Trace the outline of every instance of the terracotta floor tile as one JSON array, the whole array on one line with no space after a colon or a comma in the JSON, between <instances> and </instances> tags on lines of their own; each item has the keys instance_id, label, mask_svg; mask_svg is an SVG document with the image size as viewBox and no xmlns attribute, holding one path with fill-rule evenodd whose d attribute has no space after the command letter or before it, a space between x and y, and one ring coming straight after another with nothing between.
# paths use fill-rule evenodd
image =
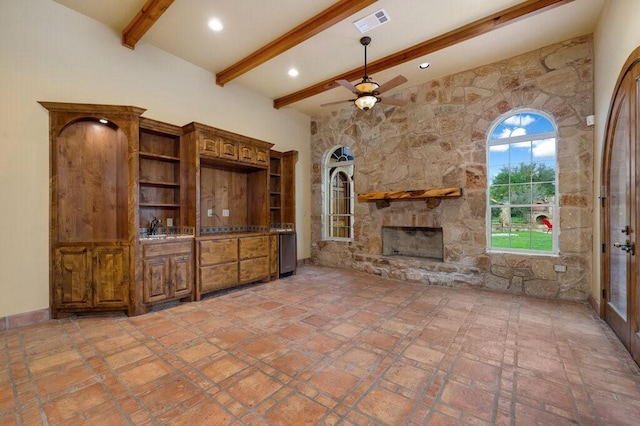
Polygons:
<instances>
[{"instance_id":1,"label":"terracotta floor tile","mask_svg":"<svg viewBox=\"0 0 640 426\"><path fill-rule=\"evenodd\" d=\"M197 387L180 374L170 374L163 377L138 389L138 398L151 415L157 416L169 410L173 407L181 404L197 395L199 391Z\"/></svg>"},{"instance_id":2,"label":"terracotta floor tile","mask_svg":"<svg viewBox=\"0 0 640 426\"><path fill-rule=\"evenodd\" d=\"M282 348L282 345L276 342L273 337L266 336L261 338L253 339L246 342L240 346L240 349L249 354L257 358L262 358Z\"/></svg>"},{"instance_id":3,"label":"terracotta floor tile","mask_svg":"<svg viewBox=\"0 0 640 426\"><path fill-rule=\"evenodd\" d=\"M314 330L308 327L295 324L291 325L286 327L279 330L276 334L291 340L298 340L314 334Z\"/></svg>"},{"instance_id":4,"label":"terracotta floor tile","mask_svg":"<svg viewBox=\"0 0 640 426\"><path fill-rule=\"evenodd\" d=\"M313 337L306 342L306 347L314 350L322 354L327 354L334 351L344 343L342 341L321 334Z\"/></svg>"},{"instance_id":5,"label":"terracotta floor tile","mask_svg":"<svg viewBox=\"0 0 640 426\"><path fill-rule=\"evenodd\" d=\"M173 368L161 359L156 359L154 360L149 360L139 365L121 371L119 375L121 381L132 390L138 387L160 378L170 373Z\"/></svg>"},{"instance_id":6,"label":"terracotta floor tile","mask_svg":"<svg viewBox=\"0 0 640 426\"><path fill-rule=\"evenodd\" d=\"M61 397L50 402L44 408L47 417L52 424L60 423L64 420L74 415L85 411L102 403L111 399L111 395L103 388L101 384L94 384L90 386L78 389L75 392L66 394Z\"/></svg>"},{"instance_id":7,"label":"terracotta floor tile","mask_svg":"<svg viewBox=\"0 0 640 426\"><path fill-rule=\"evenodd\" d=\"M178 416L171 418L169 424L177 426L211 425L221 426L230 425L236 422L235 417L229 413L221 406L217 403L212 401L203 401L181 413Z\"/></svg>"},{"instance_id":8,"label":"terracotta floor tile","mask_svg":"<svg viewBox=\"0 0 640 426\"><path fill-rule=\"evenodd\" d=\"M451 381L449 381L445 386L442 396L442 401L462 411L467 414L481 419L485 421L491 421L495 400L495 395L470 386Z\"/></svg>"},{"instance_id":9,"label":"terracotta floor tile","mask_svg":"<svg viewBox=\"0 0 640 426\"><path fill-rule=\"evenodd\" d=\"M427 368L419 368L399 362L395 362L384 375L386 379L392 382L415 392L419 392L423 388L434 373L436 369L425 367Z\"/></svg>"},{"instance_id":10,"label":"terracotta floor tile","mask_svg":"<svg viewBox=\"0 0 640 426\"><path fill-rule=\"evenodd\" d=\"M410 411L414 403L409 399L380 388L375 388L368 394L364 398L357 406L358 410L367 415L372 417L382 423L391 425L402 424L407 420Z\"/></svg>"},{"instance_id":11,"label":"terracotta floor tile","mask_svg":"<svg viewBox=\"0 0 640 426\"><path fill-rule=\"evenodd\" d=\"M318 373L309 380L309 384L316 387L321 390L330 395L338 400L342 398L354 387L358 380L356 376L333 367L329 367Z\"/></svg>"},{"instance_id":12,"label":"terracotta floor tile","mask_svg":"<svg viewBox=\"0 0 640 426\"><path fill-rule=\"evenodd\" d=\"M444 355L444 352L418 344L412 344L404 351L404 356L415 361L431 366L435 367L439 364L441 360Z\"/></svg>"},{"instance_id":13,"label":"terracotta floor tile","mask_svg":"<svg viewBox=\"0 0 640 426\"><path fill-rule=\"evenodd\" d=\"M267 412L265 417L269 424L286 426L312 425L319 424L319 422L326 413L327 409L314 401L309 399L302 395L296 393L288 397Z\"/></svg>"},{"instance_id":14,"label":"terracotta floor tile","mask_svg":"<svg viewBox=\"0 0 640 426\"><path fill-rule=\"evenodd\" d=\"M187 362L192 363L198 360L216 355L220 350L218 347L208 342L201 342L177 351L176 354L181 358Z\"/></svg>"},{"instance_id":15,"label":"terracotta floor tile","mask_svg":"<svg viewBox=\"0 0 640 426\"><path fill-rule=\"evenodd\" d=\"M0 425L136 424L141 426L214 424L239 426L319 424L360 425L366 424L405 425L526 425L530 424L635 425L640 417L640 370L604 322L585 304L530 298L511 294L405 283L350 270L301 265L294 276L207 297L201 302L184 303L131 318L121 315L76 317L0 332Z\"/></svg>"},{"instance_id":16,"label":"terracotta floor tile","mask_svg":"<svg viewBox=\"0 0 640 426\"><path fill-rule=\"evenodd\" d=\"M274 393L280 389L283 385L275 380L271 377L259 371L255 371L239 381L228 389L228 392L245 405L250 407L255 406L263 400L268 398Z\"/></svg>"},{"instance_id":17,"label":"terracotta floor tile","mask_svg":"<svg viewBox=\"0 0 640 426\"><path fill-rule=\"evenodd\" d=\"M219 382L237 373L247 367L249 365L235 357L228 355L214 361L201 369L203 373L215 382Z\"/></svg>"},{"instance_id":18,"label":"terracotta floor tile","mask_svg":"<svg viewBox=\"0 0 640 426\"><path fill-rule=\"evenodd\" d=\"M452 372L470 379L476 382L485 383L493 387L497 386L500 380L501 369L495 366L463 357L459 357L454 363L452 368Z\"/></svg>"},{"instance_id":19,"label":"terracotta floor tile","mask_svg":"<svg viewBox=\"0 0 640 426\"><path fill-rule=\"evenodd\" d=\"M282 372L290 376L295 376L306 370L309 367L315 362L313 359L308 357L302 353L297 351L292 351L270 362L270 365Z\"/></svg>"}]
</instances>

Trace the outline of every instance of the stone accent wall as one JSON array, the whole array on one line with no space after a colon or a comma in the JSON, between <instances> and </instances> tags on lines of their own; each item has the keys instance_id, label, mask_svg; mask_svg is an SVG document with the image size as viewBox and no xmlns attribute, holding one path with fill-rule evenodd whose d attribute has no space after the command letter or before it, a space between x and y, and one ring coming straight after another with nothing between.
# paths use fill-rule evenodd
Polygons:
<instances>
[{"instance_id":1,"label":"stone accent wall","mask_svg":"<svg viewBox=\"0 0 640 426\"><path fill-rule=\"evenodd\" d=\"M411 100L405 107L397 107L380 104L365 113L353 106L314 117L311 124L312 175L312 262L324 265L358 269L385 276L428 284L479 286L509 292L580 301L587 300L591 286L592 251L593 129L586 126L586 116L593 114L593 48L591 36L585 36L543 48L502 61L397 91L392 94ZM559 211L553 221L559 232L559 256L488 253L486 249L486 139L489 128L497 117L517 108L532 108L551 114L558 127L558 175ZM355 193L380 191L425 189L443 187L463 187L463 198L443 199L439 206L430 209L424 201L393 201L388 208L378 209L374 203L356 202L354 242L322 241L322 158L327 150L338 145L350 146L355 156ZM443 228L444 264L420 266L382 259L381 226L423 226ZM566 265L566 272L556 272L553 265Z\"/></svg>"}]
</instances>

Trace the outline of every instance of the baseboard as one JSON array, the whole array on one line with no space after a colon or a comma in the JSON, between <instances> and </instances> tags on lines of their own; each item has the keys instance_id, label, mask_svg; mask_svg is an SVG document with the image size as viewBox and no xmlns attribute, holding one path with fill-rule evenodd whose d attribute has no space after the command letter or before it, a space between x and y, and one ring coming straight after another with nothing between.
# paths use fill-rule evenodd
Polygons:
<instances>
[{"instance_id":1,"label":"baseboard","mask_svg":"<svg viewBox=\"0 0 640 426\"><path fill-rule=\"evenodd\" d=\"M588 301L589 305L593 308L598 315L599 316L601 315L600 310L600 301L595 299L593 296L594 295L589 295Z\"/></svg>"},{"instance_id":2,"label":"baseboard","mask_svg":"<svg viewBox=\"0 0 640 426\"><path fill-rule=\"evenodd\" d=\"M12 329L46 322L50 320L50 312L49 308L18 314L5 317L0 317L0 331Z\"/></svg>"}]
</instances>

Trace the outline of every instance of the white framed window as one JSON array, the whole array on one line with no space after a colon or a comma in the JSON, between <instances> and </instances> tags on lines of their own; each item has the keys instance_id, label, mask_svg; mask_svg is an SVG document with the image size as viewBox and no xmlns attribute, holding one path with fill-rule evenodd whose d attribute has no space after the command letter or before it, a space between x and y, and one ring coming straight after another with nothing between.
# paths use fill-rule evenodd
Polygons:
<instances>
[{"instance_id":1,"label":"white framed window","mask_svg":"<svg viewBox=\"0 0 640 426\"><path fill-rule=\"evenodd\" d=\"M551 117L541 111L531 110L516 110L499 117L490 128L487 145L488 185L487 204L487 248L492 251L537 253L538 254L558 254L557 236L558 232L557 184L557 129Z\"/></svg>"},{"instance_id":2,"label":"white framed window","mask_svg":"<svg viewBox=\"0 0 640 426\"><path fill-rule=\"evenodd\" d=\"M354 165L354 158L350 148L343 146L336 146L326 152L324 156L323 179L323 239L332 240L353 241L354 205L355 199L353 179Z\"/></svg>"}]
</instances>

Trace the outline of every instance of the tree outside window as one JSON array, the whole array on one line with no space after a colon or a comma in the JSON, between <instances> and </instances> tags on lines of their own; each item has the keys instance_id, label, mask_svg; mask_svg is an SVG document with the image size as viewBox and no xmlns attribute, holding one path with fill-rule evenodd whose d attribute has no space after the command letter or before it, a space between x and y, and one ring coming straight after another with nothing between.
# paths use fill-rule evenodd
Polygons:
<instances>
[{"instance_id":1,"label":"tree outside window","mask_svg":"<svg viewBox=\"0 0 640 426\"><path fill-rule=\"evenodd\" d=\"M500 118L492 128L488 142L488 248L494 250L557 253L557 223L556 184L557 180L556 153L557 130L551 119L541 112L528 110L514 112Z\"/></svg>"}]
</instances>

